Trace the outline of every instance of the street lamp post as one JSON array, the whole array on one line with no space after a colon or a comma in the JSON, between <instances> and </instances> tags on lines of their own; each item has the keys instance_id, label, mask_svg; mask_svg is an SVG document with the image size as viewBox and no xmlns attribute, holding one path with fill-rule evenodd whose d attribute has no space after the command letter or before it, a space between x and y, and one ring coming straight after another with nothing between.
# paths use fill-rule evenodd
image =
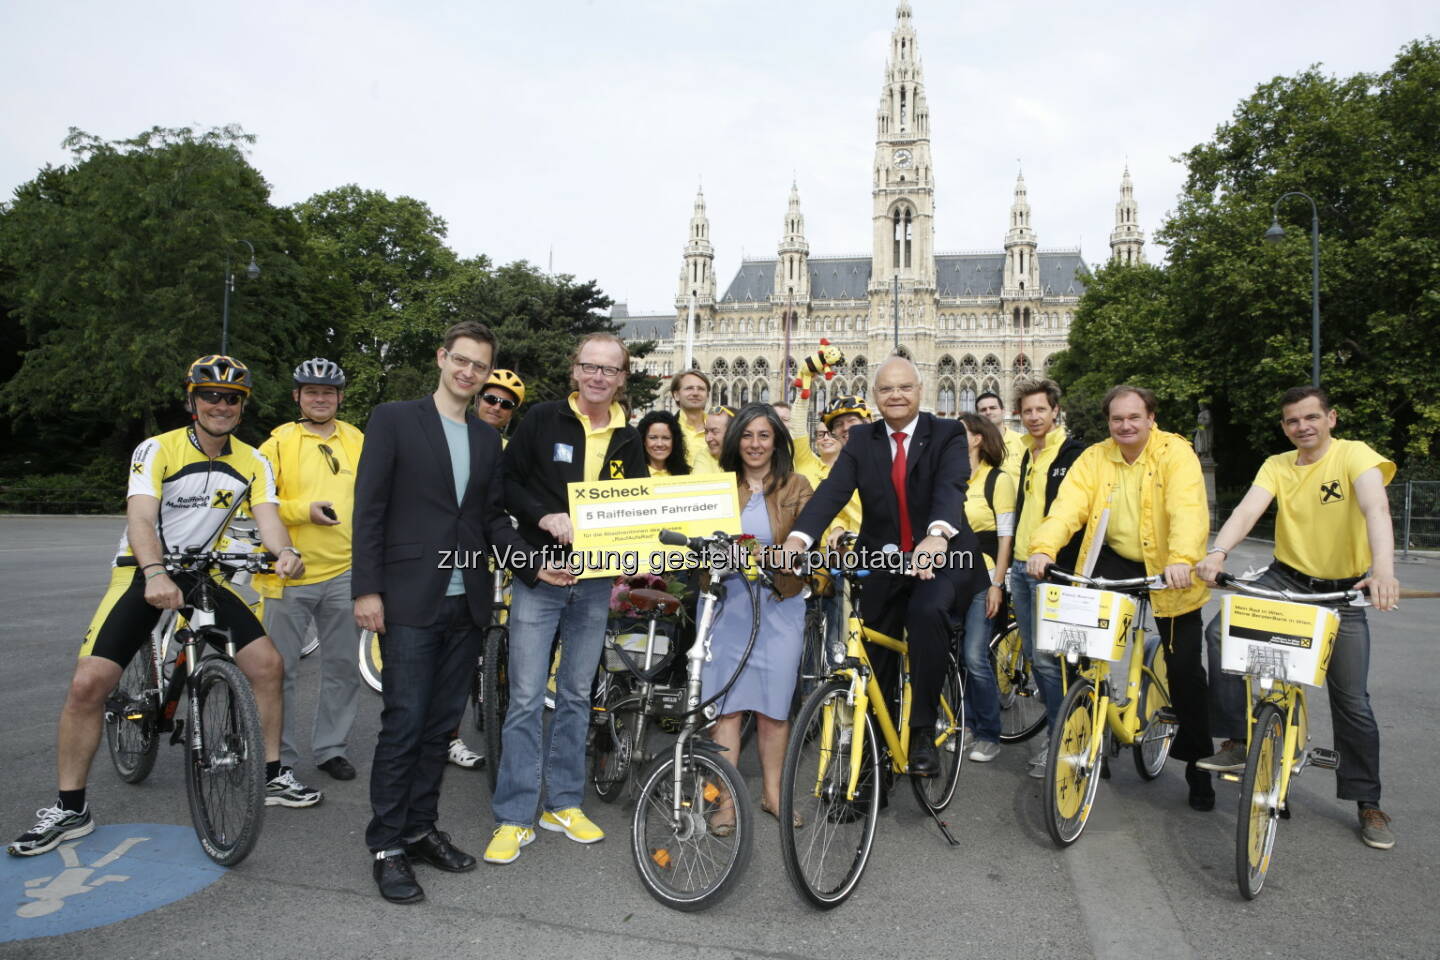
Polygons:
<instances>
[{"instance_id":1,"label":"street lamp post","mask_svg":"<svg viewBox=\"0 0 1440 960\"><path fill-rule=\"evenodd\" d=\"M1284 238L1285 232L1278 220L1278 207L1281 202L1291 196L1298 196L1308 200L1312 208L1312 228L1311 232L1312 248L1312 386L1320 386L1320 316L1319 293L1320 260L1319 243L1318 208L1313 198L1300 191L1288 191L1280 196L1272 206L1272 223L1265 233L1264 238L1267 242L1278 243Z\"/></svg>"},{"instance_id":2,"label":"street lamp post","mask_svg":"<svg viewBox=\"0 0 1440 960\"><path fill-rule=\"evenodd\" d=\"M225 279L222 306L222 339L221 354L228 354L229 298L234 286L234 277L232 267L232 254L227 251L226 258ZM238 242L245 244L250 252L250 261L246 269L247 278L253 281L259 277L260 269L256 263L254 247L249 241L239 240Z\"/></svg>"}]
</instances>

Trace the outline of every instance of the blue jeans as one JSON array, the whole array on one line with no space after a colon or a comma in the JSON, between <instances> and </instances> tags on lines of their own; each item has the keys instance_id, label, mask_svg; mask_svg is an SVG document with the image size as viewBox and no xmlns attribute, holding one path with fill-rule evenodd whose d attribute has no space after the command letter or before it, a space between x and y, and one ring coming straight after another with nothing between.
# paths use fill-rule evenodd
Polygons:
<instances>
[{"instance_id":1,"label":"blue jeans","mask_svg":"<svg viewBox=\"0 0 1440 960\"><path fill-rule=\"evenodd\" d=\"M502 737L501 765L492 805L496 824L534 827L543 783L547 810L556 811L580 806L585 791L586 741L591 711L591 692L603 646L611 588L609 577L582 580L567 588L538 582L532 588L517 579L513 582L510 613L508 662L510 699ZM556 679L556 706L547 741L544 745L544 696L558 628L562 652Z\"/></svg>"},{"instance_id":2,"label":"blue jeans","mask_svg":"<svg viewBox=\"0 0 1440 960\"><path fill-rule=\"evenodd\" d=\"M971 729L977 741L998 743L1001 726L998 684L989 656L989 644L992 634L992 622L986 615L986 599L988 591L982 590L974 595L965 616L963 651L965 674L965 694L964 703L965 725Z\"/></svg>"},{"instance_id":3,"label":"blue jeans","mask_svg":"<svg viewBox=\"0 0 1440 960\"><path fill-rule=\"evenodd\" d=\"M1379 803L1381 792L1379 772L1379 735L1367 688L1370 647L1370 634L1364 607L1339 607L1340 622L1326 678L1326 688L1331 708L1334 748L1340 755L1336 774L1338 799ZM1242 744L1246 742L1246 690L1243 676L1221 672L1220 619L1218 613L1205 628L1209 672L1210 718L1214 734ZM1257 579L1258 586L1310 593L1310 588L1271 568Z\"/></svg>"},{"instance_id":4,"label":"blue jeans","mask_svg":"<svg viewBox=\"0 0 1440 960\"><path fill-rule=\"evenodd\" d=\"M1027 574L1025 561L1017 560L1012 565L1010 579L1012 602L1021 636L1023 656L1030 661L1038 689L1045 706L1048 727L1053 728L1063 696L1060 659L1050 654L1035 655L1034 589L1040 582Z\"/></svg>"},{"instance_id":5,"label":"blue jeans","mask_svg":"<svg viewBox=\"0 0 1440 960\"><path fill-rule=\"evenodd\" d=\"M438 817L438 799L451 733L460 721L481 645L481 632L475 625L464 595L442 600L436 622L422 628L390 622L381 637L383 705L370 782L373 817L366 830L366 843L372 852L396 848L429 834Z\"/></svg>"}]
</instances>

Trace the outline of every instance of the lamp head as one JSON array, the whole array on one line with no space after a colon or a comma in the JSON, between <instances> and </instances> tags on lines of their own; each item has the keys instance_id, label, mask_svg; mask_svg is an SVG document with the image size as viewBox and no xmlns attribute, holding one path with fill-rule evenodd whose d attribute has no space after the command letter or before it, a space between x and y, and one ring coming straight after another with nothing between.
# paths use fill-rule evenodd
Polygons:
<instances>
[{"instance_id":1,"label":"lamp head","mask_svg":"<svg viewBox=\"0 0 1440 960\"><path fill-rule=\"evenodd\" d=\"M1277 243L1284 239L1285 233L1284 229L1279 223L1277 218L1273 218L1271 226L1266 231L1264 235L1264 240L1270 243Z\"/></svg>"},{"instance_id":2,"label":"lamp head","mask_svg":"<svg viewBox=\"0 0 1440 960\"><path fill-rule=\"evenodd\" d=\"M257 279L260 275L261 271L253 257L246 270L247 277L252 281Z\"/></svg>"}]
</instances>

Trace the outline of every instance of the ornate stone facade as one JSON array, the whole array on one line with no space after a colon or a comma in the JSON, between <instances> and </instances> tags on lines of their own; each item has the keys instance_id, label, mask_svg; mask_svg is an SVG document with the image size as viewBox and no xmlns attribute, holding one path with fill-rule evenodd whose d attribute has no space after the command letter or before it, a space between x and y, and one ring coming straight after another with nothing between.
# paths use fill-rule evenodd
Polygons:
<instances>
[{"instance_id":1,"label":"ornate stone facade","mask_svg":"<svg viewBox=\"0 0 1440 960\"><path fill-rule=\"evenodd\" d=\"M936 253L934 242L934 170L931 154L929 112L910 5L904 0L898 6L877 116L872 192L873 242L869 256L810 257L798 188L792 185L776 257L746 260L719 296L704 196L697 192L672 315L632 316L619 304L614 313L627 338L660 341L642 366L661 377L688 366L705 370L713 379L712 402L774 401L787 394L797 361L815 350L821 337L840 347L847 359L834 380L818 387L817 406L841 392L866 395L875 366L897 350L915 361L925 382L924 409L947 415L973 408L977 395L990 389L1009 400L1015 379L1045 370L1053 354L1063 349L1088 272L1079 250L1040 250L1022 173L1017 179L1002 251ZM1122 262L1143 262L1143 238L1127 166L1111 238L1112 256ZM667 392L657 402L668 408L672 403ZM693 336L692 363L684 362Z\"/></svg>"}]
</instances>

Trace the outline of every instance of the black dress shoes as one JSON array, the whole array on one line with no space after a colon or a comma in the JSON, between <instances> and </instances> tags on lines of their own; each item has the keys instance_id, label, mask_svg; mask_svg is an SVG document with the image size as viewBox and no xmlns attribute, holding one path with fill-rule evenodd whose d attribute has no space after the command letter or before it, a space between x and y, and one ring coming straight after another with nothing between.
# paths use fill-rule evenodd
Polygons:
<instances>
[{"instance_id":1,"label":"black dress shoes","mask_svg":"<svg viewBox=\"0 0 1440 960\"><path fill-rule=\"evenodd\" d=\"M928 726L923 728L912 728L911 733L909 761L909 772L912 776L929 777L935 776L939 769L938 753L931 739L933 735L933 726Z\"/></svg>"},{"instance_id":2,"label":"black dress shoes","mask_svg":"<svg viewBox=\"0 0 1440 960\"><path fill-rule=\"evenodd\" d=\"M1197 768L1194 762L1189 762L1186 767L1185 774L1189 790L1188 803L1191 808L1204 813L1214 809L1216 797L1211 781L1210 772Z\"/></svg>"},{"instance_id":3,"label":"black dress shoes","mask_svg":"<svg viewBox=\"0 0 1440 960\"><path fill-rule=\"evenodd\" d=\"M404 853L391 853L375 859L373 867L373 875L380 893L384 899L393 903L412 903L422 901L426 895L416 880L412 866Z\"/></svg>"},{"instance_id":4,"label":"black dress shoes","mask_svg":"<svg viewBox=\"0 0 1440 960\"><path fill-rule=\"evenodd\" d=\"M356 771L352 764L343 756L336 756L318 765L319 769L334 779L342 781L347 781L355 779Z\"/></svg>"},{"instance_id":5,"label":"black dress shoes","mask_svg":"<svg viewBox=\"0 0 1440 960\"><path fill-rule=\"evenodd\" d=\"M451 843L448 834L437 830L433 830L424 837L407 845L406 852L410 858L430 865L448 872L466 872L474 869L477 865L476 858L460 850Z\"/></svg>"}]
</instances>

